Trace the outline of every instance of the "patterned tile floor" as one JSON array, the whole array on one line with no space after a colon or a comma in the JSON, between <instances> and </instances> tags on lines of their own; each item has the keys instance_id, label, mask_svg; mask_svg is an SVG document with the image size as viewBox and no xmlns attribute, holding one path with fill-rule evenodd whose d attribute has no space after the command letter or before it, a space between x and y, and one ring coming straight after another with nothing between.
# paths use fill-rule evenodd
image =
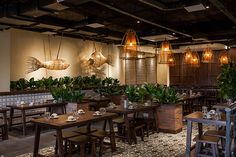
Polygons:
<instances>
[{"instance_id":1,"label":"patterned tile floor","mask_svg":"<svg viewBox=\"0 0 236 157\"><path fill-rule=\"evenodd\" d=\"M117 142L117 150L115 153L111 153L109 148L106 152L105 151L104 157L180 157L184 156L185 151L186 139L186 127L185 125L182 132L177 134L157 133L153 134L148 137L146 137L144 141L141 141L139 137L138 144L134 145L129 145L121 141ZM45 156L50 156L54 154L54 146L50 147L44 148L40 150L40 154L47 155ZM16 156L19 157L31 157L33 153L28 153L22 155ZM195 125L193 128L193 135L197 135L197 130Z\"/></svg>"}]
</instances>

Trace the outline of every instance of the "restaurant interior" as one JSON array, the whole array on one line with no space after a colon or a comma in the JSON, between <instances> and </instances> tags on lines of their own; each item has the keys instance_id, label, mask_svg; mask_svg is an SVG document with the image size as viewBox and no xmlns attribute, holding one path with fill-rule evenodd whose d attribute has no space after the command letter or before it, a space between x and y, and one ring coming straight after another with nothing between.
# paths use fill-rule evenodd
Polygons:
<instances>
[{"instance_id":1,"label":"restaurant interior","mask_svg":"<svg viewBox=\"0 0 236 157\"><path fill-rule=\"evenodd\" d=\"M46 0L0 0L0 134L0 157L95 157L223 157L236 157L236 151L236 7L236 0Z\"/></svg>"}]
</instances>

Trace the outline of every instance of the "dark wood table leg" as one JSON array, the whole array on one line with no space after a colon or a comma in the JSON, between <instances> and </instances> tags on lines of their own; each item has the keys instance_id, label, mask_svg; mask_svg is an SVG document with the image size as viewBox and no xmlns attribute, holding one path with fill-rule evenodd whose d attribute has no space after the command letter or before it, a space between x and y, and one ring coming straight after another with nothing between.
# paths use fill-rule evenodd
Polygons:
<instances>
[{"instance_id":1,"label":"dark wood table leg","mask_svg":"<svg viewBox=\"0 0 236 157\"><path fill-rule=\"evenodd\" d=\"M12 108L10 108L10 112L9 125L9 129L11 132L12 128L12 120L13 122L14 109Z\"/></svg>"},{"instance_id":2,"label":"dark wood table leg","mask_svg":"<svg viewBox=\"0 0 236 157\"><path fill-rule=\"evenodd\" d=\"M130 145L132 144L131 141L131 135L130 130L131 132L130 127L128 116L127 114L124 114L125 126L126 132L127 140Z\"/></svg>"},{"instance_id":3,"label":"dark wood table leg","mask_svg":"<svg viewBox=\"0 0 236 157\"><path fill-rule=\"evenodd\" d=\"M7 114L5 111L3 114L3 119L5 127L4 126L4 131L5 135L4 136L4 140L8 140L8 132L7 119Z\"/></svg>"},{"instance_id":4,"label":"dark wood table leg","mask_svg":"<svg viewBox=\"0 0 236 157\"><path fill-rule=\"evenodd\" d=\"M203 130L202 123L198 123L198 133L199 137L202 136L203 132Z\"/></svg>"},{"instance_id":5,"label":"dark wood table leg","mask_svg":"<svg viewBox=\"0 0 236 157\"><path fill-rule=\"evenodd\" d=\"M27 135L26 134L26 119L25 110L20 111L22 112L22 124L23 132L23 136Z\"/></svg>"},{"instance_id":6,"label":"dark wood table leg","mask_svg":"<svg viewBox=\"0 0 236 157\"><path fill-rule=\"evenodd\" d=\"M62 130L60 129L58 130L57 131L57 139L58 145L59 157L64 157L65 153L64 155L63 141L62 134Z\"/></svg>"},{"instance_id":7,"label":"dark wood table leg","mask_svg":"<svg viewBox=\"0 0 236 157\"><path fill-rule=\"evenodd\" d=\"M159 130L158 117L158 109L156 108L154 109L153 110L153 115L155 122L156 131L158 134Z\"/></svg>"},{"instance_id":8,"label":"dark wood table leg","mask_svg":"<svg viewBox=\"0 0 236 157\"><path fill-rule=\"evenodd\" d=\"M37 124L35 126L35 137L34 144L33 157L37 157L38 156L39 146L40 140L40 136L41 126Z\"/></svg>"},{"instance_id":9,"label":"dark wood table leg","mask_svg":"<svg viewBox=\"0 0 236 157\"><path fill-rule=\"evenodd\" d=\"M112 119L110 119L108 120L109 124L110 136L111 146L112 152L115 152L116 150L115 136L113 125L113 123Z\"/></svg>"},{"instance_id":10,"label":"dark wood table leg","mask_svg":"<svg viewBox=\"0 0 236 157\"><path fill-rule=\"evenodd\" d=\"M190 157L191 153L191 145L192 131L192 122L188 120L187 123L187 130L186 145L186 155L184 156L189 157Z\"/></svg>"}]
</instances>

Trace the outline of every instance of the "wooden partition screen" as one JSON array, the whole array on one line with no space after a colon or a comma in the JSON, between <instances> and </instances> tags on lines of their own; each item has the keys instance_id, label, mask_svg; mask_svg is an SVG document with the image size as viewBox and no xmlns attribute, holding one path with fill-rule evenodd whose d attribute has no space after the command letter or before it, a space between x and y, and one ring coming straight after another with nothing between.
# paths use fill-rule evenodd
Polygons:
<instances>
[{"instance_id":1,"label":"wooden partition screen","mask_svg":"<svg viewBox=\"0 0 236 157\"><path fill-rule=\"evenodd\" d=\"M200 67L198 68L192 67L183 63L183 53L175 54L176 61L176 65L174 67L170 67L170 85L190 86L215 86L217 82L217 76L219 75L220 71L219 57L221 51L214 51L214 61L211 63L200 63ZM231 59L235 62L236 58L235 49L230 50ZM199 51L200 60L202 55Z\"/></svg>"},{"instance_id":2,"label":"wooden partition screen","mask_svg":"<svg viewBox=\"0 0 236 157\"><path fill-rule=\"evenodd\" d=\"M125 70L125 83L128 84L142 84L145 82L152 83L156 83L156 57L148 57L146 58L127 59L125 61L125 66L123 70Z\"/></svg>"}]
</instances>

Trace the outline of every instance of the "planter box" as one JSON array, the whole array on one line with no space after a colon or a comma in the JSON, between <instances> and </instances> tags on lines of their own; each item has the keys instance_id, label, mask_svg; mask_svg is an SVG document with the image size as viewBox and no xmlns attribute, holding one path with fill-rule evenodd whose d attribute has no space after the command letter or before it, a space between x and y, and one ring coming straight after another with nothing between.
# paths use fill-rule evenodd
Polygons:
<instances>
[{"instance_id":1,"label":"planter box","mask_svg":"<svg viewBox=\"0 0 236 157\"><path fill-rule=\"evenodd\" d=\"M89 111L89 103L86 101L82 101L84 102L75 103L77 102L69 102L66 107L67 114L68 113L73 113L74 109L75 110L83 109L86 113L86 111Z\"/></svg>"},{"instance_id":2,"label":"planter box","mask_svg":"<svg viewBox=\"0 0 236 157\"><path fill-rule=\"evenodd\" d=\"M158 116L157 114L158 119L159 129L161 132L172 133L178 133L182 131L183 122L182 105L178 104L161 104L161 105L158 109Z\"/></svg>"},{"instance_id":3,"label":"planter box","mask_svg":"<svg viewBox=\"0 0 236 157\"><path fill-rule=\"evenodd\" d=\"M123 96L119 95L113 95L111 96L110 97L111 101L117 105L120 105L121 101L121 97Z\"/></svg>"}]
</instances>

